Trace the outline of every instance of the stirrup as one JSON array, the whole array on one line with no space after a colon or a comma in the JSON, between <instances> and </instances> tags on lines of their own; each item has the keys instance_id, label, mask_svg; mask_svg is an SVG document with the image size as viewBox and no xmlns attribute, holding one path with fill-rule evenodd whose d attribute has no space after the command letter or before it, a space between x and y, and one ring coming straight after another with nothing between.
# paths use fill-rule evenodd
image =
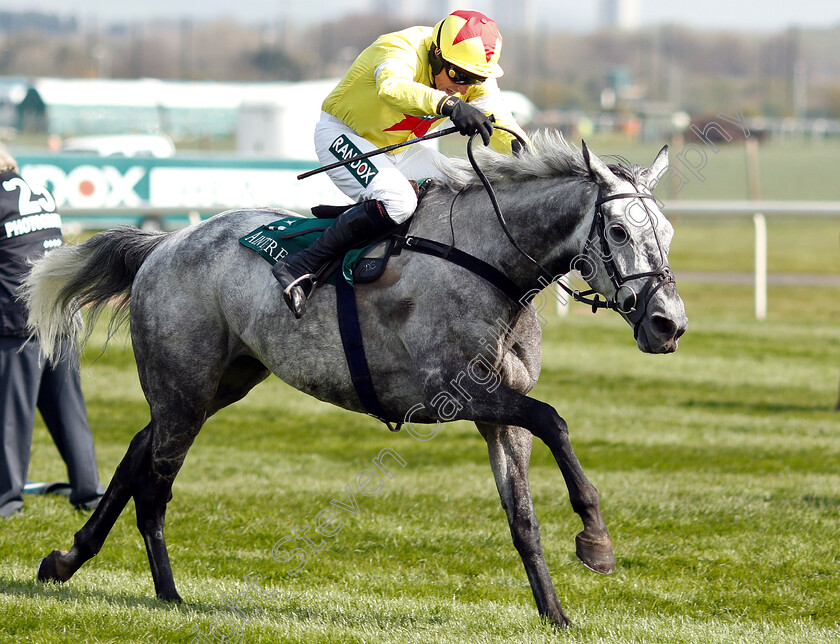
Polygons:
<instances>
[{"instance_id":1,"label":"stirrup","mask_svg":"<svg viewBox=\"0 0 840 644\"><path fill-rule=\"evenodd\" d=\"M283 290L283 297L288 307L293 313L296 319L300 319L305 313L308 299L314 290L315 286L315 275L308 273L297 278ZM308 282L308 288L305 286Z\"/></svg>"},{"instance_id":2,"label":"stirrup","mask_svg":"<svg viewBox=\"0 0 840 644\"><path fill-rule=\"evenodd\" d=\"M300 287L304 292L307 299L315 289L316 283L316 276L312 273L306 273L295 279L287 286L283 290L284 297L290 296L291 290L296 287ZM308 280L309 284L309 288L305 289L301 283Z\"/></svg>"}]
</instances>

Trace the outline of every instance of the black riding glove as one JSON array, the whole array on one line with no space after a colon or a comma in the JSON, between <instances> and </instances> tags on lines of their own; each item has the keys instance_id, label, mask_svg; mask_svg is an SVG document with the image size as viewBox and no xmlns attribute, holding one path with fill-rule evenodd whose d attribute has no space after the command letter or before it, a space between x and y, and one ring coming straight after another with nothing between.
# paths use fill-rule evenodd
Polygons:
<instances>
[{"instance_id":1,"label":"black riding glove","mask_svg":"<svg viewBox=\"0 0 840 644\"><path fill-rule=\"evenodd\" d=\"M461 134L469 136L479 132L485 146L489 144L494 129L492 119L476 108L454 96L447 96L438 105L438 112L444 116L448 116Z\"/></svg>"}]
</instances>

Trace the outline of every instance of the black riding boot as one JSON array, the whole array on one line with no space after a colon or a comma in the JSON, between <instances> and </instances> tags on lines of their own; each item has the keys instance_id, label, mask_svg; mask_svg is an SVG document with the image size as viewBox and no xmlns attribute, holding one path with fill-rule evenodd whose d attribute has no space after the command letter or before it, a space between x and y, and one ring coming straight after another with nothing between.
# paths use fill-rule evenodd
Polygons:
<instances>
[{"instance_id":1,"label":"black riding boot","mask_svg":"<svg viewBox=\"0 0 840 644\"><path fill-rule=\"evenodd\" d=\"M275 264L272 270L274 276L282 286L284 298L297 319L305 313L307 299L315 288L315 276L319 270L335 258L344 254L355 247L361 246L392 230L396 225L387 214L382 203L373 199L353 206L338 216L333 224L323 232L319 238L307 248L289 256Z\"/></svg>"}]
</instances>

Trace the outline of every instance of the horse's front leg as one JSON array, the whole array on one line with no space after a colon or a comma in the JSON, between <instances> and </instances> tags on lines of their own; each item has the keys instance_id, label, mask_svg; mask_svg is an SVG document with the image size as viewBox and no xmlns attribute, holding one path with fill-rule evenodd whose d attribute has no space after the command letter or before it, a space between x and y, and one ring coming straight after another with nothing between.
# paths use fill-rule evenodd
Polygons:
<instances>
[{"instance_id":1,"label":"horse's front leg","mask_svg":"<svg viewBox=\"0 0 840 644\"><path fill-rule=\"evenodd\" d=\"M611 539L600 510L600 497L596 489L588 479L570 444L567 424L551 406L501 385L493 394L477 397L471 401L470 419L479 422L523 427L539 438L548 446L560 468L566 484L573 510L581 517L585 529L576 536L576 554L583 564L594 571L603 574L614 572L615 563Z\"/></svg>"},{"instance_id":2,"label":"horse's front leg","mask_svg":"<svg viewBox=\"0 0 840 644\"><path fill-rule=\"evenodd\" d=\"M507 516L514 545L521 557L540 615L560 626L569 626L570 622L560 604L548 570L540 541L539 526L530 493L528 471L533 438L531 433L524 428L477 423L478 428L487 443L490 462L501 501Z\"/></svg>"},{"instance_id":3,"label":"horse's front leg","mask_svg":"<svg viewBox=\"0 0 840 644\"><path fill-rule=\"evenodd\" d=\"M615 570L615 560L610 536L600 510L600 497L598 491L586 476L569 440L568 427L564 419L559 416L553 408L537 401L532 401L548 409L549 423L541 423L535 433L549 448L559 466L567 487L572 508L581 518L585 529L576 536L576 555L585 566L600 574L609 574Z\"/></svg>"}]
</instances>

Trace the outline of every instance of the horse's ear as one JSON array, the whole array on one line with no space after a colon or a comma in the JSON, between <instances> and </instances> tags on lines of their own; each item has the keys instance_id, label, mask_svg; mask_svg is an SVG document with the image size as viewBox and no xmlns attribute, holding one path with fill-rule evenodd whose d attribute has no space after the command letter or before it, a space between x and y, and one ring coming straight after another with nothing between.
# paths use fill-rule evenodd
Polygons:
<instances>
[{"instance_id":1,"label":"horse's ear","mask_svg":"<svg viewBox=\"0 0 840 644\"><path fill-rule=\"evenodd\" d=\"M588 147L583 139L581 141L582 154L586 165L591 174L590 159L590 153Z\"/></svg>"},{"instance_id":2,"label":"horse's ear","mask_svg":"<svg viewBox=\"0 0 840 644\"><path fill-rule=\"evenodd\" d=\"M667 170L669 166L669 146L665 145L660 151L649 169L642 172L642 178L644 183L652 192Z\"/></svg>"},{"instance_id":3,"label":"horse's ear","mask_svg":"<svg viewBox=\"0 0 840 644\"><path fill-rule=\"evenodd\" d=\"M584 160L594 181L601 187L608 187L616 183L617 179L604 162L589 150L585 142L582 139L582 152Z\"/></svg>"}]
</instances>

